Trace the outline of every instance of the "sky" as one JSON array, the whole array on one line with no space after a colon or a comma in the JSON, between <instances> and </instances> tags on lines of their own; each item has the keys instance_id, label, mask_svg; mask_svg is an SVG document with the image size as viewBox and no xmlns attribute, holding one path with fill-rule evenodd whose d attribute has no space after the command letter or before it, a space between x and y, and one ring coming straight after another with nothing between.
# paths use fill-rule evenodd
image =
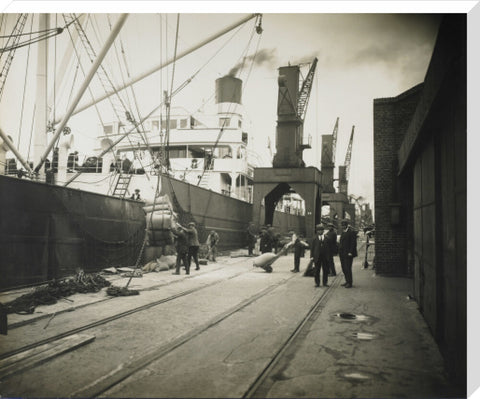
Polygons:
<instances>
[{"instance_id":1,"label":"sky","mask_svg":"<svg viewBox=\"0 0 480 399\"><path fill-rule=\"evenodd\" d=\"M340 118L336 156L337 165L344 163L349 137L354 125L355 129L350 169L349 192L357 197L362 197L373 206L374 199L373 174L373 99L396 96L423 81L432 52L441 15L429 13L336 13L310 12L308 7L301 12L264 12L262 20L263 35L252 35L254 20L186 57L157 74L143 80L135 86L135 95L143 116L161 102L163 90L173 87L177 87L205 64L196 78L173 99L172 106L182 106L192 112L200 108L213 106L214 80L226 74L247 56L247 63L236 75L243 80L243 105L245 114L251 123L248 127L252 147L265 162L272 158L266 144L271 140L274 153L278 86L277 82L279 66L308 63L318 58L315 79L306 113L304 128L305 139L312 136L312 149L303 152L306 165L320 167L321 135L332 133L336 118ZM149 7L141 9L146 14L130 14L120 36L131 76L147 70L173 54L177 19L177 14L160 15ZM256 9L247 1L238 11L209 14L203 9L194 13L181 12L179 22L178 53L237 21ZM69 124L75 134L75 144L81 153L96 147L95 138L99 124L95 109L90 110L73 117ZM7 102L3 97L0 106L0 123L3 130L18 139L18 120L9 121L15 107L19 107L24 78L19 68L9 76L10 92L17 96L15 102ZM56 92L59 114L71 90L59 87ZM29 119L26 111L20 148L28 146ZM94 6L87 1L73 11L95 11ZM122 62L109 53L111 69ZM26 48L17 51L18 58L26 56ZM101 113L108 121L108 110L104 107ZM108 26L107 16L97 20ZM113 14L109 20L113 24L119 14ZM248 61L255 59L253 67ZM303 68L305 74L308 66Z\"/></svg>"}]
</instances>

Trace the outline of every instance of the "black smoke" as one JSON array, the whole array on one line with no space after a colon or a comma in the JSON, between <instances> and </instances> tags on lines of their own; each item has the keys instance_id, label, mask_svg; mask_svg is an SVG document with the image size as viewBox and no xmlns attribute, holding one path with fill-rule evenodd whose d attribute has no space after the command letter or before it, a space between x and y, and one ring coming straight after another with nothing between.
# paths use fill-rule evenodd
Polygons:
<instances>
[{"instance_id":1,"label":"black smoke","mask_svg":"<svg viewBox=\"0 0 480 399\"><path fill-rule=\"evenodd\" d=\"M264 65L276 67L277 61L276 49L262 49L255 54L245 57L233 67L229 70L228 76L235 77L239 71L246 67L251 61L256 66L260 66Z\"/></svg>"}]
</instances>

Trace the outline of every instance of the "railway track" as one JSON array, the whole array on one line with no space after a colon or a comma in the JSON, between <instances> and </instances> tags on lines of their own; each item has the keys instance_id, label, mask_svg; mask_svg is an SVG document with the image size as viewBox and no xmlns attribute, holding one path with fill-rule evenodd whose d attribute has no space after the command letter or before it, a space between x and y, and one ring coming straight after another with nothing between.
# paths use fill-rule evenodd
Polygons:
<instances>
[{"instance_id":1,"label":"railway track","mask_svg":"<svg viewBox=\"0 0 480 399\"><path fill-rule=\"evenodd\" d=\"M341 283L338 274L333 283L311 308L307 314L297 326L294 331L280 347L266 367L260 373L253 383L244 394L241 398L265 398L274 381L273 377L285 361L295 351L295 347L303 341L311 326L318 317L332 293L332 289L336 287Z\"/></svg>"},{"instance_id":2,"label":"railway track","mask_svg":"<svg viewBox=\"0 0 480 399\"><path fill-rule=\"evenodd\" d=\"M101 396L150 364L173 352L178 348L194 339L211 328L219 324L280 287L288 283L296 274L291 275L267 287L223 312L213 318L169 342L156 348L147 355L116 365L114 369L80 389L71 392L66 396L75 397L94 397ZM294 347L296 342L302 339L309 326L321 311L323 304L327 301L332 289L338 284L338 277L330 287L324 291L305 316L296 326L293 332L273 354L265 368L261 370L243 395L246 398L262 396L262 393L266 393L271 385L271 376L275 369ZM1 355L0 360L29 349L89 330L93 330L97 327L129 316L198 292L223 282L237 278L246 273L251 272L251 268L232 275L226 278L219 279L204 285L180 292L163 299L111 316L36 342Z\"/></svg>"},{"instance_id":3,"label":"railway track","mask_svg":"<svg viewBox=\"0 0 480 399\"><path fill-rule=\"evenodd\" d=\"M52 314L46 313L45 314L29 320L24 320L10 324L9 323L8 329L11 330L26 326L27 325L32 324L40 320L45 319L51 317ZM93 306L99 303L115 299L117 297L109 296L102 299L97 300L97 301L76 306L59 311L55 313L56 316L64 313L79 309L82 309L91 306ZM181 283L184 279L166 282L165 282L144 288L136 289L140 292L143 292L155 290L169 285ZM221 269L223 266L222 266L209 270L209 273L214 272ZM195 278L195 275L191 275L184 278ZM6 355L0 354L0 359L4 358ZM120 277L119 276L118 280L126 278ZM61 299L68 300L68 298L59 298ZM23 291L17 291L20 292L25 292ZM42 284L38 284L39 286Z\"/></svg>"},{"instance_id":4,"label":"railway track","mask_svg":"<svg viewBox=\"0 0 480 399\"><path fill-rule=\"evenodd\" d=\"M94 397L101 396L129 377L133 375L155 361L169 354L182 345L193 339L212 327L257 301L282 285L287 283L294 275L278 283L268 287L260 292L255 296L248 299L197 329L186 334L173 342L161 347L149 356L135 361L128 364L121 365L114 374L103 377L84 389L78 391L72 392L70 396L85 397ZM332 289L339 285L340 279L336 278L335 283L326 290L315 303L304 318L298 324L291 335L287 339L278 349L266 366L258 374L254 381L242 396L243 398L264 397L273 383L272 375L274 375L278 366L287 358L294 349L295 345L299 344L303 340L311 325L321 312L325 304L332 293Z\"/></svg>"},{"instance_id":5,"label":"railway track","mask_svg":"<svg viewBox=\"0 0 480 399\"><path fill-rule=\"evenodd\" d=\"M28 345L25 345L16 349L0 354L0 360L2 360L28 350L65 338L65 337L80 333L125 317L138 313L174 300L194 293L215 285L227 280L235 278L249 271L242 271L231 276L226 279L220 279L204 285L190 289L150 303L122 312L70 330L45 339L37 341ZM90 304L86 304L79 307L82 308L95 305L101 302L114 299L114 297L109 297ZM24 327L39 320L37 318L21 325L17 325L12 328ZM166 283L150 287L145 290L150 290L162 287L172 283ZM41 318L51 317L52 315L47 314ZM70 310L65 310L60 313L68 312ZM177 283L181 280L173 282L173 283Z\"/></svg>"}]
</instances>

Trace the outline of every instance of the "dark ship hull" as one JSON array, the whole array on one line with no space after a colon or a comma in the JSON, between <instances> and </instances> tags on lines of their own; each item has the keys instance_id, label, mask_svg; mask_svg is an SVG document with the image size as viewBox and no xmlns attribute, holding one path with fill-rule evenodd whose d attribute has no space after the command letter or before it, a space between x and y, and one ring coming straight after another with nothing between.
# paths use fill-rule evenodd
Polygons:
<instances>
[{"instance_id":1,"label":"dark ship hull","mask_svg":"<svg viewBox=\"0 0 480 399\"><path fill-rule=\"evenodd\" d=\"M1 276L0 289L39 283L74 274L79 267L86 272L98 271L103 268L113 266L127 266L135 263L145 236L145 215L141 203L74 189L0 175L0 266Z\"/></svg>"},{"instance_id":2,"label":"dark ship hull","mask_svg":"<svg viewBox=\"0 0 480 399\"><path fill-rule=\"evenodd\" d=\"M0 271L2 275L0 286L1 290L22 286L36 284L72 275L79 269L89 272L98 272L104 268L135 265L140 253L145 236L146 220L143 208L144 203L95 193L0 175ZM162 193L169 196L180 223L196 222L201 242L205 242L209 231L215 229L220 236L219 250L238 249L246 246L246 229L252 218L252 204L162 175ZM292 230L304 234L305 220L303 216L275 212L274 225L276 232L283 233Z\"/></svg>"},{"instance_id":3,"label":"dark ship hull","mask_svg":"<svg viewBox=\"0 0 480 399\"><path fill-rule=\"evenodd\" d=\"M193 220L197 225L200 241L204 242L210 230L215 229L220 236L219 249L225 249L240 248L246 246L246 232L249 222L253 220L253 204L243 201L169 177L162 176L161 187L161 193L168 195L172 202L173 207L178 216L179 222L185 224ZM305 217L276 211L274 215L273 226L277 233L285 233L291 230L305 235ZM262 224L263 220L253 222Z\"/></svg>"}]
</instances>

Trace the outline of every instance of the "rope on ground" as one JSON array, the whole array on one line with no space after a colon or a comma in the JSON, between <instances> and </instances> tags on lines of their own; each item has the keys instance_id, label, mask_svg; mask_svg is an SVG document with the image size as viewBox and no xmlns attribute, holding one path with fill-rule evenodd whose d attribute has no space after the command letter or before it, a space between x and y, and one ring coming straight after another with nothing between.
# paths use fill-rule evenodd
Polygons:
<instances>
[{"instance_id":1,"label":"rope on ground","mask_svg":"<svg viewBox=\"0 0 480 399\"><path fill-rule=\"evenodd\" d=\"M23 295L5 304L4 304L7 313L28 314L32 314L37 306L42 305L51 305L57 303L58 300L76 293L85 293L98 292L103 288L111 285L111 283L97 273L87 274L80 270L74 277L59 281L54 280L47 285L38 287L32 292Z\"/></svg>"}]
</instances>

